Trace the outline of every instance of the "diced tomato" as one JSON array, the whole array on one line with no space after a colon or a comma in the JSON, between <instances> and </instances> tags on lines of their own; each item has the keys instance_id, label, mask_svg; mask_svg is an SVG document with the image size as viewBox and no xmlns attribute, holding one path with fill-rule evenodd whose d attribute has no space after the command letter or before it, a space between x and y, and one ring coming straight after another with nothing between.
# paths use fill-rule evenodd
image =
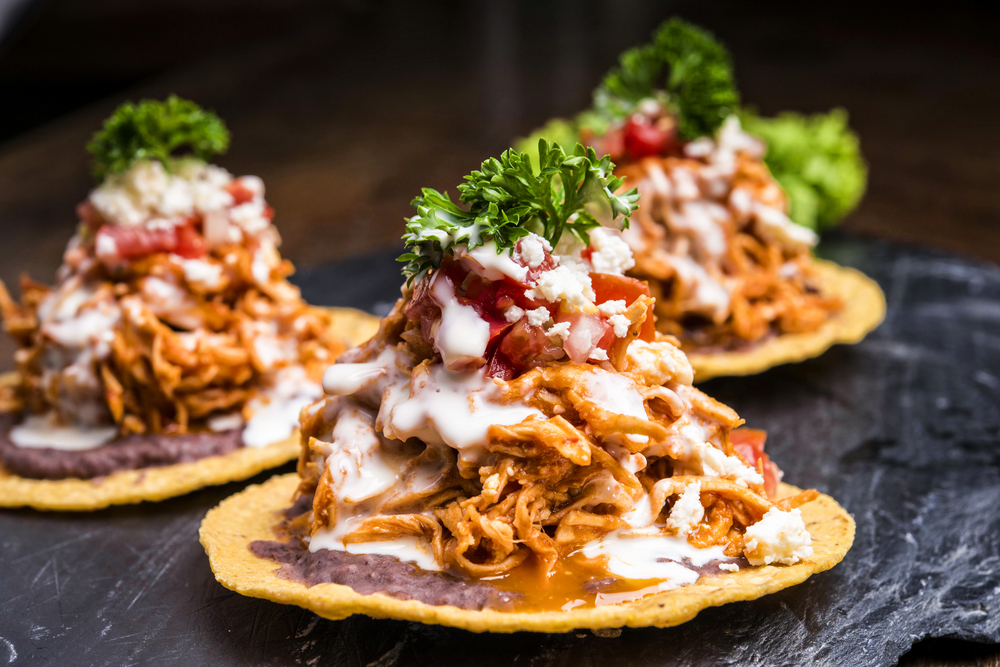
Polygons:
<instances>
[{"instance_id":1,"label":"diced tomato","mask_svg":"<svg viewBox=\"0 0 1000 667\"><path fill-rule=\"evenodd\" d=\"M192 224L175 227L176 233L176 245L174 252L178 255L187 259L191 259L203 257L207 254L207 250L205 241L201 234L197 232Z\"/></svg>"},{"instance_id":2,"label":"diced tomato","mask_svg":"<svg viewBox=\"0 0 1000 667\"><path fill-rule=\"evenodd\" d=\"M159 252L172 252L187 258L203 257L206 251L204 240L191 223L183 225L154 229L138 226L104 225L97 233L96 248L101 259L116 260L127 260ZM111 244L101 239L110 239Z\"/></svg>"},{"instance_id":3,"label":"diced tomato","mask_svg":"<svg viewBox=\"0 0 1000 667\"><path fill-rule=\"evenodd\" d=\"M274 209L269 204L265 204L264 209L264 217L269 221L273 220L275 213Z\"/></svg>"},{"instance_id":4,"label":"diced tomato","mask_svg":"<svg viewBox=\"0 0 1000 667\"><path fill-rule=\"evenodd\" d=\"M513 368L522 371L545 362L558 359L564 356L564 352L561 347L552 343L541 328L529 325L524 318L516 323L502 340L496 354L502 354Z\"/></svg>"},{"instance_id":5,"label":"diced tomato","mask_svg":"<svg viewBox=\"0 0 1000 667\"><path fill-rule=\"evenodd\" d=\"M485 281L478 277L474 277L468 284L465 293L465 298L476 302L477 307L485 311L492 311L496 310L497 291L501 283Z\"/></svg>"},{"instance_id":6,"label":"diced tomato","mask_svg":"<svg viewBox=\"0 0 1000 667\"><path fill-rule=\"evenodd\" d=\"M488 363L487 370L487 376L500 379L507 381L512 379L516 376L517 371L511 362L505 355L498 351L492 357Z\"/></svg>"},{"instance_id":7,"label":"diced tomato","mask_svg":"<svg viewBox=\"0 0 1000 667\"><path fill-rule=\"evenodd\" d=\"M550 312L555 312L557 306L543 301L530 299L526 295L526 290L525 286L512 282L504 281L498 284L497 293L497 308L499 312L503 312L511 305L516 305L525 310L533 310L542 307L547 308Z\"/></svg>"},{"instance_id":8,"label":"diced tomato","mask_svg":"<svg viewBox=\"0 0 1000 667\"><path fill-rule=\"evenodd\" d=\"M487 310L483 304L465 297L458 297L459 303L472 307L476 311L480 318L487 322L490 327L490 337L487 346L487 355L496 348L500 339L510 330L513 325L505 319Z\"/></svg>"},{"instance_id":9,"label":"diced tomato","mask_svg":"<svg viewBox=\"0 0 1000 667\"><path fill-rule=\"evenodd\" d=\"M632 116L627 122L624 129L624 148L631 159L638 159L649 156L659 155L665 153L672 143L672 138L669 133L662 130L654 125L644 118Z\"/></svg>"},{"instance_id":10,"label":"diced tomato","mask_svg":"<svg viewBox=\"0 0 1000 667\"><path fill-rule=\"evenodd\" d=\"M461 261L456 261L453 257L449 256L442 261L438 271L443 273L451 280L452 284L459 288L464 284L466 278L471 271L462 266Z\"/></svg>"},{"instance_id":11,"label":"diced tomato","mask_svg":"<svg viewBox=\"0 0 1000 667\"><path fill-rule=\"evenodd\" d=\"M233 181L225 188L233 198L234 206L237 206L251 201L254 197L254 193L243 185L242 181L238 179Z\"/></svg>"},{"instance_id":12,"label":"diced tomato","mask_svg":"<svg viewBox=\"0 0 1000 667\"><path fill-rule=\"evenodd\" d=\"M739 428L729 433L730 441L735 449L748 464L757 469L760 460L763 473L765 490L768 496L774 499L777 495L778 486L783 475L780 469L775 463L771 462L764 449L767 433L762 430L747 428Z\"/></svg>"},{"instance_id":13,"label":"diced tomato","mask_svg":"<svg viewBox=\"0 0 1000 667\"><path fill-rule=\"evenodd\" d=\"M96 246L98 254L103 259L121 259L126 260L158 252L169 252L175 249L177 243L176 232L173 227L162 229L148 229L144 227L105 225L96 234Z\"/></svg>"},{"instance_id":14,"label":"diced tomato","mask_svg":"<svg viewBox=\"0 0 1000 667\"><path fill-rule=\"evenodd\" d=\"M647 283L630 277L599 273L591 273L590 276L596 299L595 303L600 304L609 301L624 300L628 306L641 296L650 296L649 288ZM655 319L650 311L643 323L639 333L639 338L648 342L654 341L655 335Z\"/></svg>"}]
</instances>

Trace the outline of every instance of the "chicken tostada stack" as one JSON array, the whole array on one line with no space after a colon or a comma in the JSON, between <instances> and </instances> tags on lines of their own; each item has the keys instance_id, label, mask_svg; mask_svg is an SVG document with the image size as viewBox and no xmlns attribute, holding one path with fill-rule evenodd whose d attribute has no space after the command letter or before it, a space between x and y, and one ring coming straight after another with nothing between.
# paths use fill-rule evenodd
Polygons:
<instances>
[{"instance_id":1,"label":"chicken tostada stack","mask_svg":"<svg viewBox=\"0 0 1000 667\"><path fill-rule=\"evenodd\" d=\"M17 341L16 373L3 376L0 401L0 506L32 506L42 509L90 510L114 504L163 499L205 486L246 478L296 457L298 411L323 394L319 383L323 369L348 347L374 331L362 313L315 308L307 305L287 279L293 267L277 253L280 241L259 177L237 177L205 160L227 148L228 132L220 119L191 102L174 98L121 105L90 144L99 185L78 208L79 228L68 245L52 288L23 278L19 304L0 283L0 306L6 331ZM191 155L177 158L175 152L187 149Z\"/></svg>"},{"instance_id":2,"label":"chicken tostada stack","mask_svg":"<svg viewBox=\"0 0 1000 667\"><path fill-rule=\"evenodd\" d=\"M655 304L645 283L622 275L632 261L628 246L599 220L626 226L638 203L636 190L621 192L610 161L579 145L572 154L541 141L541 172L533 172L527 156L512 150L486 162L459 187L463 208L435 190L424 190L407 225L403 296L369 342L342 355L324 374L325 397L302 412L302 446L297 475L280 476L233 496L206 515L200 535L218 581L239 593L302 606L333 620L356 613L457 626L478 631L539 631L679 624L707 606L754 598L794 584L841 561L853 542L854 521L831 497L781 484L781 473L763 452L763 432L744 430L736 413L693 387L693 369L675 340L652 327Z\"/></svg>"},{"instance_id":3,"label":"chicken tostada stack","mask_svg":"<svg viewBox=\"0 0 1000 667\"><path fill-rule=\"evenodd\" d=\"M650 44L627 51L595 91L593 107L571 120L554 120L518 145L531 154L539 137L570 144L580 141L611 157L626 187L638 187L645 203L624 235L636 259L628 274L648 281L655 298L658 330L678 337L696 369L696 378L755 373L775 365L816 356L835 343L856 343L884 318L885 300L876 284L858 272L812 257L818 231L834 224L855 207L865 188L866 168L842 110L807 118L788 113L769 120L740 108L728 53L710 34L675 18L658 28Z\"/></svg>"}]
</instances>

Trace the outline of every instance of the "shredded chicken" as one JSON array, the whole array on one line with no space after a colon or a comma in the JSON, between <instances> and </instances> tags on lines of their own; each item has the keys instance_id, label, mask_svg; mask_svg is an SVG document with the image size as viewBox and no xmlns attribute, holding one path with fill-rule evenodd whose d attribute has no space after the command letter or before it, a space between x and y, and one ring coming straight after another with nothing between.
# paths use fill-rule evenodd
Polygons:
<instances>
[{"instance_id":1,"label":"shredded chicken","mask_svg":"<svg viewBox=\"0 0 1000 667\"><path fill-rule=\"evenodd\" d=\"M726 165L715 164L707 157L650 157L615 169L628 188L639 186L643 201L624 236L634 252L636 267L630 274L648 281L656 303L657 328L680 338L685 349L736 349L774 334L816 331L842 304L837 297L825 294L814 273L808 237L812 233L787 221L787 199L757 154L739 152Z\"/></svg>"},{"instance_id":2,"label":"shredded chicken","mask_svg":"<svg viewBox=\"0 0 1000 667\"><path fill-rule=\"evenodd\" d=\"M543 414L513 425L488 427L487 464L474 468L460 466L453 448L426 446L420 442L395 443L418 452L399 476L403 480L429 457L444 457L446 471L433 487L417 495L407 492L405 484L366 507L368 517L356 521L344 542L364 542L420 535L430 543L437 562L477 578L509 572L530 557L546 572L580 545L630 524L626 516L648 503L652 519L667 515L690 480L700 480L705 518L688 537L697 546L724 545L728 555L739 555L743 548L743 532L776 504L766 496L763 483L740 483L729 478L700 476L685 467L693 465L683 428L698 425L708 445L752 475L753 471L732 447L728 432L743 423L736 413L691 386L691 366L670 337L661 335L655 343L624 343L618 367L552 360L505 382L497 379L508 401L521 401ZM330 450L336 420L338 396L331 396L303 412L299 494L313 495L312 533L337 525L337 487L323 453ZM413 291L408 291L381 325L379 333L365 345L348 353L342 361L369 363L389 347L395 349L410 370L441 361L421 335L418 322L408 321L404 313ZM619 380L633 384L642 401L644 417L620 414L599 404L586 390L588 376L595 373L615 374ZM377 414L383 398L360 392L351 398ZM808 492L779 506L785 509L813 498ZM635 330L646 316L645 307L633 309ZM624 463L637 460L644 465L630 467ZM396 446L383 439L381 447Z\"/></svg>"}]
</instances>

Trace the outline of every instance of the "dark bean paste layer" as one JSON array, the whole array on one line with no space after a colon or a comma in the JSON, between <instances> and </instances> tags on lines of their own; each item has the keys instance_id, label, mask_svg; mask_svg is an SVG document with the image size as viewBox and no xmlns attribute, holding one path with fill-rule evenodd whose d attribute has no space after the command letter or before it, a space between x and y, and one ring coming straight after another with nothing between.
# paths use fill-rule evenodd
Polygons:
<instances>
[{"instance_id":1,"label":"dark bean paste layer","mask_svg":"<svg viewBox=\"0 0 1000 667\"><path fill-rule=\"evenodd\" d=\"M206 457L227 454L243 446L240 429L216 433L199 433L176 435L132 435L117 439L94 449L83 451L67 451L49 448L24 448L16 446L9 438L10 431L20 417L9 413L0 413L0 463L6 471L24 478L57 480L69 478L90 479L106 476L114 472L162 466L195 461Z\"/></svg>"},{"instance_id":2,"label":"dark bean paste layer","mask_svg":"<svg viewBox=\"0 0 1000 667\"><path fill-rule=\"evenodd\" d=\"M447 605L469 610L495 609L509 611L519 596L499 589L487 583L468 580L443 572L429 572L409 563L402 562L395 557L381 554L350 554L346 552L326 550L310 552L295 534L287 541L254 541L249 546L250 551L258 557L282 564L276 573L279 577L311 587L324 582L345 585L362 595L378 593L404 600L414 600L434 606ZM276 528L277 534L289 534L288 527L298 515L311 509L311 498L302 495L291 509L283 513L286 518Z\"/></svg>"}]
</instances>

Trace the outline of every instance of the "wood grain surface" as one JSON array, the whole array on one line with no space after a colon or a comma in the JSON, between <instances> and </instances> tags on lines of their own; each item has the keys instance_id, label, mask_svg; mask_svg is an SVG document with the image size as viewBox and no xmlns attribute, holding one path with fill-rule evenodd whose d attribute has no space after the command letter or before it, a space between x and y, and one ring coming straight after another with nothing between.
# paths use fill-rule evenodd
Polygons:
<instances>
[{"instance_id":1,"label":"wood grain surface","mask_svg":"<svg viewBox=\"0 0 1000 667\"><path fill-rule=\"evenodd\" d=\"M525 0L484 3L296 2L286 13L262 2L212 49L196 48L197 58L161 57L184 50L184 40L211 40L211 30L194 31L195 3L152 2L146 14L133 6L127 22L95 42L71 26L107 24L80 8L62 11L56 30L40 19L32 29L42 44L15 45L27 76L41 67L113 68L120 80L136 84L0 145L0 278L11 285L22 272L49 281L76 222L73 209L92 186L83 146L102 120L123 99L178 93L216 109L232 127L233 147L219 162L235 173L262 176L284 240L283 253L299 265L314 265L396 244L411 200L423 185L453 191L461 176L551 116L571 114L587 104L590 90L621 49L642 40L661 18L676 13L711 28L732 48L743 98L766 114L786 109L818 111L841 105L848 109L871 168L870 188L860 208L844 224L852 232L933 246L1000 263L1000 127L994 118L1000 103L1000 47L985 18L966 7L877 12L864 3L786 8L782 3L650 3L613 1L532 3ZM997 650L939 641L920 643L902 664L1000 666ZM11 344L0 343L0 369L10 369ZM121 4L100 1L93 6L110 13Z\"/></svg>"}]
</instances>

